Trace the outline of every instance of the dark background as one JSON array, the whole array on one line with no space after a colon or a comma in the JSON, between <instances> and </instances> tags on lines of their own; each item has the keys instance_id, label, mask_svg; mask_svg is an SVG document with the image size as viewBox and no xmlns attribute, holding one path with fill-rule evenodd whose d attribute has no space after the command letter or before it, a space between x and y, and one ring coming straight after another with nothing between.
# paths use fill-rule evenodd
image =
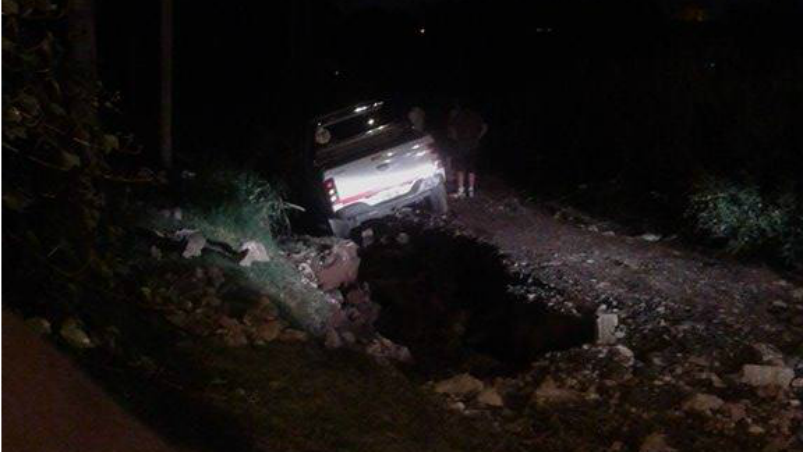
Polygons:
<instances>
[{"instance_id":1,"label":"dark background","mask_svg":"<svg viewBox=\"0 0 803 452\"><path fill-rule=\"evenodd\" d=\"M284 177L296 169L289 163L299 151L298 136L305 119L334 107L378 97L425 108L429 127L439 129L456 96L477 108L490 125L483 165L526 188L547 191L587 184L606 184L634 194L652 194L650 200L642 199L653 211L676 215L689 188L705 174L753 181L770 190L795 183L800 191L803 145L800 128L803 118L803 2L799 0L756 1L586 0L494 1L420 0L415 2L343 1L175 2L175 141L180 165L190 165L207 156L224 155L259 165L262 170ZM102 3L99 37L103 78L110 88L122 91L124 109L136 119L129 125L155 157L158 80L158 1ZM129 93L153 93L151 97L134 97Z\"/></svg>"}]
</instances>

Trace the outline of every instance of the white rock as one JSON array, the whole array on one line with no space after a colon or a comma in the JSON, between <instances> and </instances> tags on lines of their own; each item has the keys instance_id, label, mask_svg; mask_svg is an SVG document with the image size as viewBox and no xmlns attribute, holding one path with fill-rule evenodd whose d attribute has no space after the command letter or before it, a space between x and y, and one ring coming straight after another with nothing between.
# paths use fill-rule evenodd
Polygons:
<instances>
[{"instance_id":1,"label":"white rock","mask_svg":"<svg viewBox=\"0 0 803 452\"><path fill-rule=\"evenodd\" d=\"M601 313L597 315L596 326L596 331L597 343L605 345L616 343L616 328L618 325L618 318L617 314L609 313Z\"/></svg>"},{"instance_id":2,"label":"white rock","mask_svg":"<svg viewBox=\"0 0 803 452\"><path fill-rule=\"evenodd\" d=\"M799 288L797 288L791 292L792 298L797 301L803 301L803 287Z\"/></svg>"},{"instance_id":3,"label":"white rock","mask_svg":"<svg viewBox=\"0 0 803 452\"><path fill-rule=\"evenodd\" d=\"M662 236L657 234L651 233L646 233L638 237L641 239L648 242L656 242L661 240Z\"/></svg>"},{"instance_id":4,"label":"white rock","mask_svg":"<svg viewBox=\"0 0 803 452\"><path fill-rule=\"evenodd\" d=\"M741 380L744 383L754 386L778 386L784 388L788 387L795 376L794 370L781 366L753 365L751 364L743 366Z\"/></svg>"},{"instance_id":5,"label":"white rock","mask_svg":"<svg viewBox=\"0 0 803 452\"><path fill-rule=\"evenodd\" d=\"M484 388L484 384L479 380L468 374L464 373L436 383L434 388L435 392L443 394L461 395L481 392Z\"/></svg>"},{"instance_id":6,"label":"white rock","mask_svg":"<svg viewBox=\"0 0 803 452\"><path fill-rule=\"evenodd\" d=\"M194 231L186 237L186 245L185 249L181 255L185 258L189 258L201 256L202 251L206 244L206 239L200 232Z\"/></svg>"},{"instance_id":7,"label":"white rock","mask_svg":"<svg viewBox=\"0 0 803 452\"><path fill-rule=\"evenodd\" d=\"M239 265L246 267L250 267L253 262L269 262L270 258L265 247L262 243L255 241L247 241L241 246L240 251L247 251L246 256L240 261Z\"/></svg>"},{"instance_id":8,"label":"white rock","mask_svg":"<svg viewBox=\"0 0 803 452\"><path fill-rule=\"evenodd\" d=\"M69 318L61 325L60 334L67 343L74 347L83 349L95 347L93 343L85 331L81 327L77 319L73 318Z\"/></svg>"}]
</instances>

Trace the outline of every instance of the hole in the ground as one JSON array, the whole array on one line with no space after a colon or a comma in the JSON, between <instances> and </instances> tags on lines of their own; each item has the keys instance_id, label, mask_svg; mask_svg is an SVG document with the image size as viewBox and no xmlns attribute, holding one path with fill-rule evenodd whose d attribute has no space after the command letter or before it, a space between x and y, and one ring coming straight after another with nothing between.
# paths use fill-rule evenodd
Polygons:
<instances>
[{"instance_id":1,"label":"hole in the ground","mask_svg":"<svg viewBox=\"0 0 803 452\"><path fill-rule=\"evenodd\" d=\"M377 326L381 333L398 343L409 347L416 361L416 370L428 376L437 376L459 371L471 371L477 374L494 375L516 372L525 368L537 357L547 352L575 347L593 340L594 327L592 318L572 316L549 309L542 299L534 299L509 288L527 284L538 293L544 293L545 284L532 280L527 281L509 271L502 256L494 246L463 236L457 236L449 230L425 228L402 222L391 221L372 225L375 241L362 252L361 279L369 283L373 300L383 306Z\"/></svg>"}]
</instances>

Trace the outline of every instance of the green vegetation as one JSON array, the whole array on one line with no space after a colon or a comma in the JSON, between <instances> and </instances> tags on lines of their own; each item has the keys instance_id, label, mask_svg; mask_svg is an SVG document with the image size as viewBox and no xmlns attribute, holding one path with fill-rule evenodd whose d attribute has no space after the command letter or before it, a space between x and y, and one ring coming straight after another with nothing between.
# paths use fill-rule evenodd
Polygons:
<instances>
[{"instance_id":1,"label":"green vegetation","mask_svg":"<svg viewBox=\"0 0 803 452\"><path fill-rule=\"evenodd\" d=\"M803 213L792 191L785 191L773 196L762 192L758 186L750 184L743 184L717 179L709 179L700 185L691 198L689 213L698 229L712 238L723 241L727 250L734 254L748 255L763 254L781 258L788 264L800 262L803 257Z\"/></svg>"},{"instance_id":2,"label":"green vegetation","mask_svg":"<svg viewBox=\"0 0 803 452\"><path fill-rule=\"evenodd\" d=\"M222 241L232 246L239 246L243 240L257 240L270 247L275 235L289 232L288 209L292 207L284 201L280 192L251 170L217 166L201 171L198 176L187 182L183 210L183 222L191 227L199 230L207 237Z\"/></svg>"},{"instance_id":3,"label":"green vegetation","mask_svg":"<svg viewBox=\"0 0 803 452\"><path fill-rule=\"evenodd\" d=\"M10 303L29 304L42 299L52 304L77 300L83 288L111 289L116 273L124 265L115 249L122 235L120 218L116 218L113 206L123 209L129 188L154 183L153 178L119 164L118 156L138 152L131 137L108 125L116 113L116 95L107 93L91 77L79 78L82 67L75 59L66 57L71 48L80 44L66 40L67 17L64 10L50 1L25 1L3 0L3 212L4 216L3 241L6 253L4 271Z\"/></svg>"}]
</instances>

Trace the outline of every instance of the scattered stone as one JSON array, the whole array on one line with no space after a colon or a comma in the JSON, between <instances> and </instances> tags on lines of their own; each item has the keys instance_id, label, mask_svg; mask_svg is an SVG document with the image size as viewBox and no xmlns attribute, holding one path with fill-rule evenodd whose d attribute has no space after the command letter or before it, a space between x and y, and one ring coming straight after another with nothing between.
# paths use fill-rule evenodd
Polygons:
<instances>
[{"instance_id":1,"label":"scattered stone","mask_svg":"<svg viewBox=\"0 0 803 452\"><path fill-rule=\"evenodd\" d=\"M243 321L246 325L253 326L268 323L278 318L279 314L278 308L266 297L262 297L255 306L248 310L243 317Z\"/></svg>"},{"instance_id":2,"label":"scattered stone","mask_svg":"<svg viewBox=\"0 0 803 452\"><path fill-rule=\"evenodd\" d=\"M260 341L258 342L268 343L278 338L282 332L284 325L279 319L275 319L264 323L258 324L252 327L250 330L252 337L255 342Z\"/></svg>"},{"instance_id":3,"label":"scattered stone","mask_svg":"<svg viewBox=\"0 0 803 452\"><path fill-rule=\"evenodd\" d=\"M764 433L765 433L765 429L757 425L753 424L751 424L748 429L748 433L755 435L760 435Z\"/></svg>"},{"instance_id":4,"label":"scattered stone","mask_svg":"<svg viewBox=\"0 0 803 452\"><path fill-rule=\"evenodd\" d=\"M357 253L358 248L354 242L348 241L343 241L335 244L324 258L323 261L318 269L313 268L320 289L326 292L341 287L353 284L357 279L358 271L360 263L360 259Z\"/></svg>"},{"instance_id":5,"label":"scattered stone","mask_svg":"<svg viewBox=\"0 0 803 452\"><path fill-rule=\"evenodd\" d=\"M330 329L326 331L324 346L329 349L334 349L339 348L344 344L338 332L333 329Z\"/></svg>"},{"instance_id":6,"label":"scattered stone","mask_svg":"<svg viewBox=\"0 0 803 452\"><path fill-rule=\"evenodd\" d=\"M788 308L788 304L781 300L774 300L771 305L771 308L779 310L784 310Z\"/></svg>"},{"instance_id":7,"label":"scattered stone","mask_svg":"<svg viewBox=\"0 0 803 452\"><path fill-rule=\"evenodd\" d=\"M642 240L649 242L657 242L661 240L662 236L657 234L651 233L645 233L638 237Z\"/></svg>"},{"instance_id":8,"label":"scattered stone","mask_svg":"<svg viewBox=\"0 0 803 452\"><path fill-rule=\"evenodd\" d=\"M611 348L614 353L614 358L617 362L626 367L632 367L635 362L635 356L633 352L628 348L622 345L618 345Z\"/></svg>"},{"instance_id":9,"label":"scattered stone","mask_svg":"<svg viewBox=\"0 0 803 452\"><path fill-rule=\"evenodd\" d=\"M52 331L50 322L48 320L41 317L32 317L25 320L25 323L31 330L40 335L50 335Z\"/></svg>"},{"instance_id":10,"label":"scattered stone","mask_svg":"<svg viewBox=\"0 0 803 452\"><path fill-rule=\"evenodd\" d=\"M480 392L484 389L484 385L481 381L466 373L463 373L439 382L435 384L434 391L441 394L462 395L471 394Z\"/></svg>"},{"instance_id":11,"label":"scattered stone","mask_svg":"<svg viewBox=\"0 0 803 452\"><path fill-rule=\"evenodd\" d=\"M799 288L797 288L791 292L791 295L794 300L799 301L803 301L803 287Z\"/></svg>"},{"instance_id":12,"label":"scattered stone","mask_svg":"<svg viewBox=\"0 0 803 452\"><path fill-rule=\"evenodd\" d=\"M356 341L356 337L352 332L346 331L340 334L341 337L343 341L347 344L354 344Z\"/></svg>"},{"instance_id":13,"label":"scattered stone","mask_svg":"<svg viewBox=\"0 0 803 452\"><path fill-rule=\"evenodd\" d=\"M301 262L297 267L301 275L303 282L314 287L318 287L317 277L310 264L306 262Z\"/></svg>"},{"instance_id":14,"label":"scattered stone","mask_svg":"<svg viewBox=\"0 0 803 452\"><path fill-rule=\"evenodd\" d=\"M239 321L233 318L223 315L218 318L218 323L219 327L216 332L225 345L231 347L241 347L249 344L245 329Z\"/></svg>"},{"instance_id":15,"label":"scattered stone","mask_svg":"<svg viewBox=\"0 0 803 452\"><path fill-rule=\"evenodd\" d=\"M684 410L689 411L694 411L706 414L711 414L712 411L716 411L724 405L724 401L718 397L710 394L698 393L687 400L683 405Z\"/></svg>"},{"instance_id":16,"label":"scattered stone","mask_svg":"<svg viewBox=\"0 0 803 452\"><path fill-rule=\"evenodd\" d=\"M87 334L82 328L78 320L71 317L66 320L62 325L60 331L61 336L70 346L81 349L93 348L94 344L93 343Z\"/></svg>"},{"instance_id":17,"label":"scattered stone","mask_svg":"<svg viewBox=\"0 0 803 452\"><path fill-rule=\"evenodd\" d=\"M403 232L399 233L396 237L396 242L401 245L405 245L409 243L410 239L409 235Z\"/></svg>"},{"instance_id":18,"label":"scattered stone","mask_svg":"<svg viewBox=\"0 0 803 452\"><path fill-rule=\"evenodd\" d=\"M614 344L616 340L615 332L618 325L618 318L617 314L609 313L601 313L597 315L596 326L596 336L598 344L607 345Z\"/></svg>"},{"instance_id":19,"label":"scattered stone","mask_svg":"<svg viewBox=\"0 0 803 452\"><path fill-rule=\"evenodd\" d=\"M454 402L448 403L448 407L453 410L463 412L466 408L465 403L458 401Z\"/></svg>"},{"instance_id":20,"label":"scattered stone","mask_svg":"<svg viewBox=\"0 0 803 452\"><path fill-rule=\"evenodd\" d=\"M493 407L500 407L504 406L503 399L494 387L487 387L480 392L477 397L477 400L480 404Z\"/></svg>"},{"instance_id":21,"label":"scattered stone","mask_svg":"<svg viewBox=\"0 0 803 452\"><path fill-rule=\"evenodd\" d=\"M774 366L785 366L783 354L776 348L769 344L763 343L759 343L754 345L753 344L753 349L757 352L762 362L762 363Z\"/></svg>"},{"instance_id":22,"label":"scattered stone","mask_svg":"<svg viewBox=\"0 0 803 452\"><path fill-rule=\"evenodd\" d=\"M667 436L662 433L653 433L646 438L640 447L639 452L676 452L676 449L670 447L667 441Z\"/></svg>"},{"instance_id":23,"label":"scattered stone","mask_svg":"<svg viewBox=\"0 0 803 452\"><path fill-rule=\"evenodd\" d=\"M279 340L283 342L304 342L308 340L308 335L306 332L290 328L286 328L279 336Z\"/></svg>"},{"instance_id":24,"label":"scattered stone","mask_svg":"<svg viewBox=\"0 0 803 452\"><path fill-rule=\"evenodd\" d=\"M388 339L381 336L377 335L369 344L366 348L366 353L376 358L381 362L391 361L410 362L412 361L412 357L408 349L405 347L394 343Z\"/></svg>"},{"instance_id":25,"label":"scattered stone","mask_svg":"<svg viewBox=\"0 0 803 452\"><path fill-rule=\"evenodd\" d=\"M735 423L747 417L747 409L744 403L738 402L740 403L725 403L722 407L722 411L726 413L731 420Z\"/></svg>"},{"instance_id":26,"label":"scattered stone","mask_svg":"<svg viewBox=\"0 0 803 452\"><path fill-rule=\"evenodd\" d=\"M534 394L535 402L539 405L553 405L571 403L579 400L583 397L578 392L571 390L560 388L552 378L548 376L536 390Z\"/></svg>"},{"instance_id":27,"label":"scattered stone","mask_svg":"<svg viewBox=\"0 0 803 452\"><path fill-rule=\"evenodd\" d=\"M777 386L783 388L788 387L795 376L794 370L781 366L757 365L748 364L743 366L742 371L741 381L752 386L760 387L763 386Z\"/></svg>"},{"instance_id":28,"label":"scattered stone","mask_svg":"<svg viewBox=\"0 0 803 452\"><path fill-rule=\"evenodd\" d=\"M201 256L203 248L206 246L207 240L199 231L193 231L185 236L186 241L186 245L182 255L185 258L191 258Z\"/></svg>"},{"instance_id":29,"label":"scattered stone","mask_svg":"<svg viewBox=\"0 0 803 452\"><path fill-rule=\"evenodd\" d=\"M246 241L240 248L240 252L246 252L245 256L239 263L240 266L249 267L255 262L269 262L270 258L266 249L262 243L255 241Z\"/></svg>"}]
</instances>

